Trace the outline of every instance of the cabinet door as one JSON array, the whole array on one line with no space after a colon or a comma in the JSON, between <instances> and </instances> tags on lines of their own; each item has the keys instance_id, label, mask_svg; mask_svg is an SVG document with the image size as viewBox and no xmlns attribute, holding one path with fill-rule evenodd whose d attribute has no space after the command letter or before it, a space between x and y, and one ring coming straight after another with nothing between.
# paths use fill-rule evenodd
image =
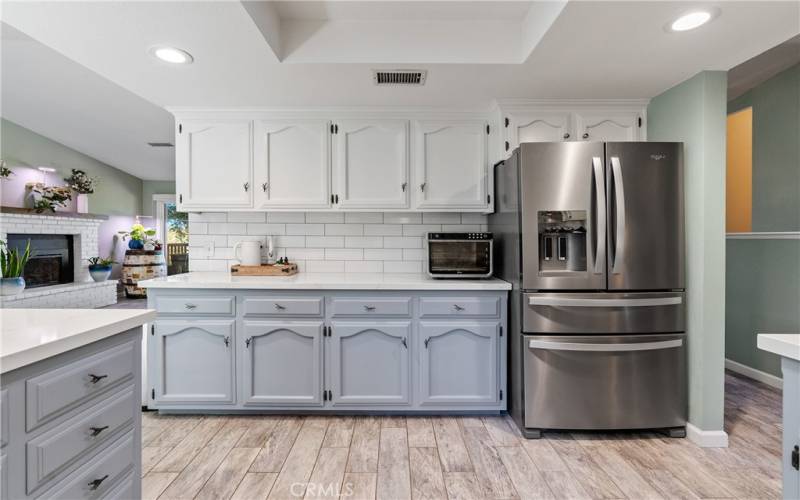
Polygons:
<instances>
[{"instance_id":1,"label":"cabinet door","mask_svg":"<svg viewBox=\"0 0 800 500\"><path fill-rule=\"evenodd\" d=\"M572 139L570 113L544 112L540 113L513 114L508 116L507 137L506 157L522 142L559 142Z\"/></svg>"},{"instance_id":2,"label":"cabinet door","mask_svg":"<svg viewBox=\"0 0 800 500\"><path fill-rule=\"evenodd\" d=\"M477 120L467 121L419 121L416 125L415 149L416 153L416 208L456 209L487 209L487 197L486 175L488 162L487 149L487 122Z\"/></svg>"},{"instance_id":3,"label":"cabinet door","mask_svg":"<svg viewBox=\"0 0 800 500\"><path fill-rule=\"evenodd\" d=\"M420 400L424 405L477 404L493 404L499 400L499 366L498 351L500 322L449 322L445 323L421 322L419 332L420 336L417 344L420 355Z\"/></svg>"},{"instance_id":4,"label":"cabinet door","mask_svg":"<svg viewBox=\"0 0 800 500\"><path fill-rule=\"evenodd\" d=\"M345 208L408 208L408 122L404 120L346 120L336 122L335 147L335 194L338 198L338 206Z\"/></svg>"},{"instance_id":5,"label":"cabinet door","mask_svg":"<svg viewBox=\"0 0 800 500\"><path fill-rule=\"evenodd\" d=\"M276 121L256 121L255 126L255 150L254 152L256 201L254 205L258 208L325 208L330 206L330 123L323 120L280 120Z\"/></svg>"},{"instance_id":6,"label":"cabinet door","mask_svg":"<svg viewBox=\"0 0 800 500\"><path fill-rule=\"evenodd\" d=\"M411 327L409 322L374 321L376 322L334 322L332 327L330 360L332 400L334 405L395 404L407 404L409 400L409 347Z\"/></svg>"},{"instance_id":7,"label":"cabinet door","mask_svg":"<svg viewBox=\"0 0 800 500\"><path fill-rule=\"evenodd\" d=\"M155 327L155 402L160 403L234 403L233 342L235 324L233 320L223 321L168 320L156 322Z\"/></svg>"},{"instance_id":8,"label":"cabinet door","mask_svg":"<svg viewBox=\"0 0 800 500\"><path fill-rule=\"evenodd\" d=\"M579 136L578 140L601 142L611 142L634 141L639 140L639 114L632 112L619 112L613 113L590 112L576 114L576 129Z\"/></svg>"},{"instance_id":9,"label":"cabinet door","mask_svg":"<svg viewBox=\"0 0 800 500\"><path fill-rule=\"evenodd\" d=\"M243 349L242 385L244 405L258 405L256 404L290 406L322 404L322 347L321 343L323 326L322 321L244 321L244 338L239 341Z\"/></svg>"},{"instance_id":10,"label":"cabinet door","mask_svg":"<svg viewBox=\"0 0 800 500\"><path fill-rule=\"evenodd\" d=\"M207 121L188 120L179 122L176 143L176 185L178 196L178 205L182 208L248 208L252 206L252 126L250 120Z\"/></svg>"}]
</instances>

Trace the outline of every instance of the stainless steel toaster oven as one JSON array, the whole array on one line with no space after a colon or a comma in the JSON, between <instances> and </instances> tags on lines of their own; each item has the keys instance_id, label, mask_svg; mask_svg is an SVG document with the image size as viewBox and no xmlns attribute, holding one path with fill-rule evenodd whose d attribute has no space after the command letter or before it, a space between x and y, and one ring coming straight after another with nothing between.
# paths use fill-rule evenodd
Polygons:
<instances>
[{"instance_id":1,"label":"stainless steel toaster oven","mask_svg":"<svg viewBox=\"0 0 800 500\"><path fill-rule=\"evenodd\" d=\"M493 238L491 233L478 232L466 233L428 233L428 274L435 278L487 278L492 276L493 270L492 260L493 244Z\"/></svg>"}]
</instances>

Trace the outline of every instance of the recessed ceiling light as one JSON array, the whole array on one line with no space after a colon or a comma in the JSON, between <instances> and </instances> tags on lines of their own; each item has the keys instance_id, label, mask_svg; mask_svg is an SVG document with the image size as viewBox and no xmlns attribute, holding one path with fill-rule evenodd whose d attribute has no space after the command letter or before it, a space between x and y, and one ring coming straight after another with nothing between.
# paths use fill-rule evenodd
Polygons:
<instances>
[{"instance_id":1,"label":"recessed ceiling light","mask_svg":"<svg viewBox=\"0 0 800 500\"><path fill-rule=\"evenodd\" d=\"M36 168L42 172L49 173L56 172L56 169L51 167L40 166Z\"/></svg>"},{"instance_id":2,"label":"recessed ceiling light","mask_svg":"<svg viewBox=\"0 0 800 500\"><path fill-rule=\"evenodd\" d=\"M193 57L186 51L174 47L162 46L154 47L150 50L152 55L161 60L173 64L189 64L193 62Z\"/></svg>"},{"instance_id":3,"label":"recessed ceiling light","mask_svg":"<svg viewBox=\"0 0 800 500\"><path fill-rule=\"evenodd\" d=\"M707 23L714 18L717 12L713 10L698 10L685 13L672 22L669 26L669 31L680 32L687 31L695 29Z\"/></svg>"}]
</instances>

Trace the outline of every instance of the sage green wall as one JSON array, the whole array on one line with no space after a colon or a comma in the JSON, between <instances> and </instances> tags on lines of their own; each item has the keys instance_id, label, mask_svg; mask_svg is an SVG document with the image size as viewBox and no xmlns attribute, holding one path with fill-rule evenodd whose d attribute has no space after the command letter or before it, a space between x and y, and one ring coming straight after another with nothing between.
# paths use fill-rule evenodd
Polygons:
<instances>
[{"instance_id":1,"label":"sage green wall","mask_svg":"<svg viewBox=\"0 0 800 500\"><path fill-rule=\"evenodd\" d=\"M747 107L753 108L753 232L776 231L800 231L800 63L782 72L732 101L728 103L728 112L732 113Z\"/></svg>"},{"instance_id":2,"label":"sage green wall","mask_svg":"<svg viewBox=\"0 0 800 500\"><path fill-rule=\"evenodd\" d=\"M140 215L150 216L154 216L153 203L153 194L175 194L175 181L152 181L144 180L142 184L142 206Z\"/></svg>"},{"instance_id":3,"label":"sage green wall","mask_svg":"<svg viewBox=\"0 0 800 500\"><path fill-rule=\"evenodd\" d=\"M727 240L726 314L726 357L733 361L776 376L781 377L779 357L757 349L757 332L800 332L800 240L732 239ZM727 104L729 114L747 107L753 108L753 232L777 232L800 231L800 63L782 72Z\"/></svg>"},{"instance_id":4,"label":"sage green wall","mask_svg":"<svg viewBox=\"0 0 800 500\"><path fill-rule=\"evenodd\" d=\"M648 141L684 141L684 192L686 216L686 273L689 392L689 421L703 431L723 431L724 391L725 279L725 178L727 73L715 71L701 73L652 99L648 107Z\"/></svg>"},{"instance_id":5,"label":"sage green wall","mask_svg":"<svg viewBox=\"0 0 800 500\"><path fill-rule=\"evenodd\" d=\"M91 176L100 178L95 193L89 195L89 209L91 213L111 215L135 215L140 211L142 204L142 180L7 120L3 119L0 122L0 153L9 166L25 166L29 167L46 166L56 168L60 177L68 176L72 168L84 170Z\"/></svg>"}]
</instances>

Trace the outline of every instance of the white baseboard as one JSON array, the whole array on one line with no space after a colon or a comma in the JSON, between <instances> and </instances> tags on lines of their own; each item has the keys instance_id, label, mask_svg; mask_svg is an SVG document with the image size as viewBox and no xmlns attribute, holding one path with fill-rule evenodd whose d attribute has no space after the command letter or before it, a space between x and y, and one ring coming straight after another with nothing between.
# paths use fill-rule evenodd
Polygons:
<instances>
[{"instance_id":1,"label":"white baseboard","mask_svg":"<svg viewBox=\"0 0 800 500\"><path fill-rule=\"evenodd\" d=\"M775 388L781 389L783 384L781 378L753 368L726 358L725 361L725 368L737 373Z\"/></svg>"},{"instance_id":2,"label":"white baseboard","mask_svg":"<svg viewBox=\"0 0 800 500\"><path fill-rule=\"evenodd\" d=\"M709 431L705 431L700 429L691 423L687 423L686 428L688 439L700 447L707 448L728 448L728 437L727 433L721 430Z\"/></svg>"}]
</instances>

